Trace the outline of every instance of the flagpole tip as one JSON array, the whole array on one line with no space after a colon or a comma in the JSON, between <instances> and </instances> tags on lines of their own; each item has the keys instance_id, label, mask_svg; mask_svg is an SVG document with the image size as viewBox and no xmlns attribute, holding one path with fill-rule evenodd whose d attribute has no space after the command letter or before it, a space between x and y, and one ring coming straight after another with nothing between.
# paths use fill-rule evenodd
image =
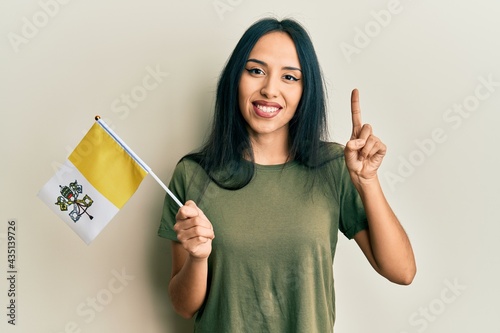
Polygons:
<instances>
[{"instance_id":1,"label":"flagpole tip","mask_svg":"<svg viewBox=\"0 0 500 333\"><path fill-rule=\"evenodd\" d=\"M96 122L97 121L101 118L99 115L96 115L95 118Z\"/></svg>"}]
</instances>

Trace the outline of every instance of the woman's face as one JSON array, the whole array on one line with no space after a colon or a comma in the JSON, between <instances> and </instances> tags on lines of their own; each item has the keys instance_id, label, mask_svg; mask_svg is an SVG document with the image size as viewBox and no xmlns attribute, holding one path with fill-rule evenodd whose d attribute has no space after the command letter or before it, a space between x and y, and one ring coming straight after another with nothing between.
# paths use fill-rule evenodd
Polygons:
<instances>
[{"instance_id":1,"label":"woman's face","mask_svg":"<svg viewBox=\"0 0 500 333\"><path fill-rule=\"evenodd\" d=\"M294 115L302 95L303 86L301 68L294 43L288 34L281 32L272 32L261 37L251 51L241 78L239 86L239 108L248 125L250 137L254 139L266 135L279 136L283 138L288 138L288 124Z\"/></svg>"}]
</instances>

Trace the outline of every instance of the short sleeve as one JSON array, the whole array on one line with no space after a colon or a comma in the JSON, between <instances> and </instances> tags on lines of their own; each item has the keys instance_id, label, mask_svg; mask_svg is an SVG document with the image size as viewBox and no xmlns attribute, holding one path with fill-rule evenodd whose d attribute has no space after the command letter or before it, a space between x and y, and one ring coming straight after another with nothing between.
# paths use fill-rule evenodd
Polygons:
<instances>
[{"instance_id":1,"label":"short sleeve","mask_svg":"<svg viewBox=\"0 0 500 333\"><path fill-rule=\"evenodd\" d=\"M343 157L336 160L338 169L340 170L340 188L339 195L340 213L339 230L349 239L351 239L360 231L368 228L368 224L365 210L360 196L351 180L349 173L346 166L344 157Z\"/></svg>"},{"instance_id":2,"label":"short sleeve","mask_svg":"<svg viewBox=\"0 0 500 333\"><path fill-rule=\"evenodd\" d=\"M158 235L165 238L175 241L178 241L177 236L173 228L176 222L175 217L179 208L172 198L167 193L165 196L162 214ZM173 193L181 202L185 202L185 191L186 187L185 185L186 175L185 162L179 162L174 170L172 177L169 184L169 188Z\"/></svg>"}]
</instances>

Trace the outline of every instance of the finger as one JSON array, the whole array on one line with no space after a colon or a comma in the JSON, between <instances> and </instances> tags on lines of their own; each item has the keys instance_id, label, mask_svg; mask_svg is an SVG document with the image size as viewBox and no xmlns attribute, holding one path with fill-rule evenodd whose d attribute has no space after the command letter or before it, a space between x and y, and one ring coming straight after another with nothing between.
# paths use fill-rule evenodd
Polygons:
<instances>
[{"instance_id":1,"label":"finger","mask_svg":"<svg viewBox=\"0 0 500 333\"><path fill-rule=\"evenodd\" d=\"M197 207L196 203L192 200L188 200L185 204L187 206L197 208Z\"/></svg>"},{"instance_id":2,"label":"finger","mask_svg":"<svg viewBox=\"0 0 500 333\"><path fill-rule=\"evenodd\" d=\"M358 139L367 140L373 134L373 130L371 125L369 124L364 124L361 128L359 132L357 137Z\"/></svg>"},{"instance_id":3,"label":"finger","mask_svg":"<svg viewBox=\"0 0 500 333\"><path fill-rule=\"evenodd\" d=\"M348 152L356 152L363 148L366 143L366 140L362 139L352 139L354 140L350 140L346 143L345 150Z\"/></svg>"},{"instance_id":4,"label":"finger","mask_svg":"<svg viewBox=\"0 0 500 333\"><path fill-rule=\"evenodd\" d=\"M379 139L372 135L368 137L364 146L360 151L359 154L359 158L362 160L371 156L371 153L373 149L378 149Z\"/></svg>"},{"instance_id":5,"label":"finger","mask_svg":"<svg viewBox=\"0 0 500 333\"><path fill-rule=\"evenodd\" d=\"M382 143L380 139L372 135L367 141L366 145L363 148L360 153L363 159L364 158L369 159L378 154L379 155L384 156L386 152L386 148L385 144Z\"/></svg>"},{"instance_id":6,"label":"finger","mask_svg":"<svg viewBox=\"0 0 500 333\"><path fill-rule=\"evenodd\" d=\"M190 200L188 201L187 201L185 205L195 208L197 212L197 215L195 216L199 216L207 220L208 222L208 219L202 210L198 207L194 201Z\"/></svg>"},{"instance_id":7,"label":"finger","mask_svg":"<svg viewBox=\"0 0 500 333\"><path fill-rule=\"evenodd\" d=\"M193 201L189 201L186 203L193 207L196 207L198 213L197 217L198 216L205 220L210 228L213 229L213 227L204 213Z\"/></svg>"},{"instance_id":8,"label":"finger","mask_svg":"<svg viewBox=\"0 0 500 333\"><path fill-rule=\"evenodd\" d=\"M177 239L182 243L191 242L205 243L209 240L214 240L215 236L213 229L209 229L201 227L196 227L186 230L176 230Z\"/></svg>"},{"instance_id":9,"label":"finger","mask_svg":"<svg viewBox=\"0 0 500 333\"><path fill-rule=\"evenodd\" d=\"M362 125L361 113L359 99L359 91L355 88L352 92L351 97L351 105L352 127L352 138L356 138L358 134L361 129Z\"/></svg>"},{"instance_id":10,"label":"finger","mask_svg":"<svg viewBox=\"0 0 500 333\"><path fill-rule=\"evenodd\" d=\"M204 213L201 209L197 207L198 215L199 216L204 219L208 221L208 219Z\"/></svg>"},{"instance_id":11,"label":"finger","mask_svg":"<svg viewBox=\"0 0 500 333\"><path fill-rule=\"evenodd\" d=\"M212 239L214 238L214 234L213 229L197 225L199 226L195 226L188 229L182 229L177 231L177 237L181 242L197 238Z\"/></svg>"},{"instance_id":12,"label":"finger","mask_svg":"<svg viewBox=\"0 0 500 333\"><path fill-rule=\"evenodd\" d=\"M387 151L387 149L386 145L379 141L372 149L369 153L369 157L373 157L377 155L378 155L381 157L385 156Z\"/></svg>"},{"instance_id":13,"label":"finger","mask_svg":"<svg viewBox=\"0 0 500 333\"><path fill-rule=\"evenodd\" d=\"M201 247L207 243L211 241L211 239L207 239L202 237L198 237L198 238L191 239L183 243L184 248L192 255L198 258L198 254Z\"/></svg>"},{"instance_id":14,"label":"finger","mask_svg":"<svg viewBox=\"0 0 500 333\"><path fill-rule=\"evenodd\" d=\"M206 230L211 230L213 229L211 223L206 219L199 216L195 216L197 217L193 217L185 219L177 219L175 224L174 225L174 230L176 231L187 230L196 227L202 227L208 229Z\"/></svg>"},{"instance_id":15,"label":"finger","mask_svg":"<svg viewBox=\"0 0 500 333\"><path fill-rule=\"evenodd\" d=\"M184 220L190 218L195 217L199 215L199 210L195 203L190 200L185 203L185 205L180 208L179 209L177 214L176 217L177 220Z\"/></svg>"}]
</instances>

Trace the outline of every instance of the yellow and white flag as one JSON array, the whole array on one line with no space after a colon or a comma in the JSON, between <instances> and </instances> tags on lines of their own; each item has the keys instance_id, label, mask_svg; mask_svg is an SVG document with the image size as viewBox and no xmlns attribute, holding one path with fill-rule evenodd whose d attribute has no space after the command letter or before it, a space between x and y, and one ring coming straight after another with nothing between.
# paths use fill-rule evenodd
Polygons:
<instances>
[{"instance_id":1,"label":"yellow and white flag","mask_svg":"<svg viewBox=\"0 0 500 333\"><path fill-rule=\"evenodd\" d=\"M146 175L150 172L158 182L172 195L166 186L158 179L147 165L136 155L125 144L103 121L96 117L96 122L70 155L64 165L43 187L38 194L39 198L50 208L88 244L92 242L95 238L135 192ZM179 206L183 205L174 197L173 197Z\"/></svg>"}]
</instances>

